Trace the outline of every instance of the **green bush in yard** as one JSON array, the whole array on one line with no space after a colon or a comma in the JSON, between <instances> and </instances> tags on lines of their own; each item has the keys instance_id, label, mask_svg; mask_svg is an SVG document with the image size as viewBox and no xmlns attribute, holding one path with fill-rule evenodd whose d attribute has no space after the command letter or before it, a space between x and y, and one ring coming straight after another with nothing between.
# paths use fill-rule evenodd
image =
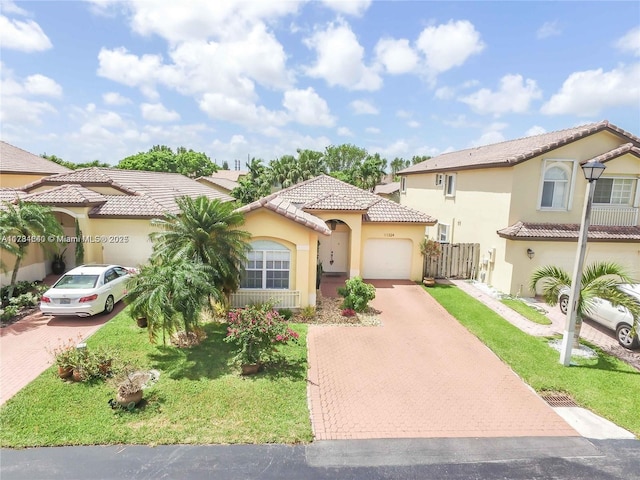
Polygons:
<instances>
[{"instance_id":1,"label":"green bush in yard","mask_svg":"<svg viewBox=\"0 0 640 480\"><path fill-rule=\"evenodd\" d=\"M368 302L375 298L375 288L373 285L365 283L360 277L355 277L345 281L345 287L338 288L338 293L345 298L340 308L347 309L352 309L358 312L364 312L368 306Z\"/></svg>"}]
</instances>

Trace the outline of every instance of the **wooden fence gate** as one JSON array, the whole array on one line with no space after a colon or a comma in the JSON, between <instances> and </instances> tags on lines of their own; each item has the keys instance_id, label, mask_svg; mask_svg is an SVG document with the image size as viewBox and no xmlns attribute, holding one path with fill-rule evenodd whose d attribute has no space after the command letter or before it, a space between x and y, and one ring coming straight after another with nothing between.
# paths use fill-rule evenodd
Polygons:
<instances>
[{"instance_id":1,"label":"wooden fence gate","mask_svg":"<svg viewBox=\"0 0 640 480\"><path fill-rule=\"evenodd\" d=\"M442 244L440 256L429 259L425 259L423 266L423 276L427 277L442 278L453 278L466 279L475 278L477 273L479 264L480 244L463 243L457 244Z\"/></svg>"}]
</instances>

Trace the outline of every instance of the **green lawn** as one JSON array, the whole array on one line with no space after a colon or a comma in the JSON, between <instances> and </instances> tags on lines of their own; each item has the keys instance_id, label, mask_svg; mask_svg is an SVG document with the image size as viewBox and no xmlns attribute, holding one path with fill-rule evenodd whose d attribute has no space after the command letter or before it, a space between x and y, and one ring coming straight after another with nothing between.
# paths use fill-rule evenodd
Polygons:
<instances>
[{"instance_id":1,"label":"green lawn","mask_svg":"<svg viewBox=\"0 0 640 480\"><path fill-rule=\"evenodd\" d=\"M545 325L549 325L553 322L545 315L541 313L534 308L530 305L523 301L519 299L509 298L502 298L501 302L524 317L533 322L538 324Z\"/></svg>"},{"instance_id":2,"label":"green lawn","mask_svg":"<svg viewBox=\"0 0 640 480\"><path fill-rule=\"evenodd\" d=\"M575 360L579 365L568 367L562 366L559 362L559 353L547 345L548 339L530 336L509 323L496 313L454 286L446 285L437 285L425 290L431 295L451 314L483 342L517 373L520 377L537 391L550 390L566 392L580 405L640 436L640 372L621 361L600 351L598 358L589 360Z\"/></svg>"},{"instance_id":3,"label":"green lawn","mask_svg":"<svg viewBox=\"0 0 640 480\"><path fill-rule=\"evenodd\" d=\"M132 361L144 368L152 368L161 371L160 380L144 393L145 401L133 411L111 409L107 401L115 396L114 387L101 381L91 384L66 382L59 379L51 367L0 408L0 446L10 447L110 444L200 444L223 443L294 443L312 441L312 436L306 394L306 325L292 325L300 335L299 344L285 346L281 350L287 361L278 368L270 368L252 377L240 377L238 367L228 366L232 346L222 341L226 331L226 325L211 323L204 325L208 338L199 346L187 350L150 344L145 330L139 329L125 311L112 320L88 340L88 346L109 345L115 348L124 361Z\"/></svg>"}]
</instances>

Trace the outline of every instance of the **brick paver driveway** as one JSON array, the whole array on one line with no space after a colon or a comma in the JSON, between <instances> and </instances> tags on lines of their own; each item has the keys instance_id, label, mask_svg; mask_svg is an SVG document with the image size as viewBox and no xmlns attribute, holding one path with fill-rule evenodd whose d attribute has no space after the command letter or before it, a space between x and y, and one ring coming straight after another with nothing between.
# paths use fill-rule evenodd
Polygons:
<instances>
[{"instance_id":1,"label":"brick paver driveway","mask_svg":"<svg viewBox=\"0 0 640 480\"><path fill-rule=\"evenodd\" d=\"M383 325L379 327L310 326L308 338L309 358L309 394L313 427L316 439L450 437L575 436L579 435L487 348L464 328L416 284L406 282L374 281L377 291L373 306L382 312L380 316Z\"/></svg>"}]
</instances>

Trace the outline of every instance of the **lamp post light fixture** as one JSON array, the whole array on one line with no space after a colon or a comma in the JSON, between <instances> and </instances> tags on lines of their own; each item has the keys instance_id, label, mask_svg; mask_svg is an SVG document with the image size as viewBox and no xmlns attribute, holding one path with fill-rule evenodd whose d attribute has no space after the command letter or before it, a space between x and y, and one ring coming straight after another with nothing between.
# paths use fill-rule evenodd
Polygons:
<instances>
[{"instance_id":1,"label":"lamp post light fixture","mask_svg":"<svg viewBox=\"0 0 640 480\"><path fill-rule=\"evenodd\" d=\"M571 356L575 331L579 297L580 299L581 281L589 227L591 218L591 209L596 183L607 166L599 162L589 161L582 165L583 172L588 184L585 198L582 221L578 241L578 245L572 280L571 290L569 300L569 308L566 319L560 358L560 362L565 366L569 366L571 361Z\"/></svg>"}]
</instances>

